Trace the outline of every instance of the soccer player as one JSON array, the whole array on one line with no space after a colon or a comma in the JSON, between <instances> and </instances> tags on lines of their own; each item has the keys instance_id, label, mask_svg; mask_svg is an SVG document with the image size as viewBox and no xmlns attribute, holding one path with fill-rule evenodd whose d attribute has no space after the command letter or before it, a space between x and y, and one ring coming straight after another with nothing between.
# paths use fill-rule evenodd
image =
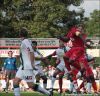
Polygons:
<instances>
[{"instance_id":1,"label":"soccer player","mask_svg":"<svg viewBox=\"0 0 100 96\"><path fill-rule=\"evenodd\" d=\"M70 49L67 53L66 51L66 57L65 55L66 59L68 59L70 64L78 68L78 66L77 66L72 62L75 62L77 60L79 63L81 67L81 71L80 69L81 73L84 69L86 72L86 76L88 80L89 81L90 81L90 77L94 82L92 74L93 74L93 73L89 65L87 60L86 59L84 53L85 55L85 49L86 45L87 47L91 47L86 43L86 35L83 34L82 26L77 26L79 27L75 26L72 26L72 27L69 31L65 36L66 37L62 37L58 38L65 42L68 42L70 39L72 41L72 45L73 45L71 49L71 51ZM91 83L93 84L93 88L95 89L96 92L96 83L95 82Z\"/></svg>"},{"instance_id":2,"label":"soccer player","mask_svg":"<svg viewBox=\"0 0 100 96\"><path fill-rule=\"evenodd\" d=\"M15 78L16 71L17 71L16 63L16 59L17 58L13 57L13 53L14 52L10 51L8 53L8 58L5 59L4 64L4 68L3 66L6 76L6 92L8 92L9 82L10 80Z\"/></svg>"},{"instance_id":3,"label":"soccer player","mask_svg":"<svg viewBox=\"0 0 100 96\"><path fill-rule=\"evenodd\" d=\"M85 52L85 37L83 33L82 32L82 27L79 27L73 26L68 32L65 36L66 37L60 37L59 39L65 42L67 42L71 40L72 44L72 47L70 51L66 53L69 55L71 55L70 58L70 60L68 61L72 62L77 58L78 58L84 54ZM71 59L72 59L72 60L71 61ZM86 64L85 63L85 65L86 65ZM74 66L74 65L73 64L73 66Z\"/></svg>"},{"instance_id":4,"label":"soccer player","mask_svg":"<svg viewBox=\"0 0 100 96\"><path fill-rule=\"evenodd\" d=\"M24 79L27 83L29 87L30 88L31 88L44 94L48 94L46 95L51 96L50 92L40 86L36 84L34 84L34 81L35 77L33 72L34 68L35 64L34 66L35 60L34 51L32 47L32 42L27 38L28 36L28 32L26 28L22 28L20 32L20 36L22 41L20 48L20 53L21 65L16 74L16 76L14 80L14 96L20 96L20 91L19 84L22 79Z\"/></svg>"},{"instance_id":5,"label":"soccer player","mask_svg":"<svg viewBox=\"0 0 100 96\"><path fill-rule=\"evenodd\" d=\"M72 45L73 45L70 51L66 53L66 57L68 57L65 59L69 59L70 64L78 68L78 66L76 66L73 62L77 60L79 63L81 67L81 71L80 69L81 73L82 71L86 71L86 73L87 81L91 81L92 80L92 85L95 91L97 91L96 84L97 83L95 83L93 78L94 78L92 74L93 74L92 70L88 63L88 62L85 57L86 52L85 51L86 46L90 48L90 44L89 46L86 41L86 36L83 32L82 26L77 26L79 27L75 26L72 26L72 27L66 35L65 37L61 37L59 38L65 42L68 42L70 39L72 41ZM91 77L91 80L90 79Z\"/></svg>"},{"instance_id":6,"label":"soccer player","mask_svg":"<svg viewBox=\"0 0 100 96\"><path fill-rule=\"evenodd\" d=\"M69 47L65 47L63 42L61 40L59 41L60 43L59 48L54 51L55 52L46 57L54 56L57 55L56 65L57 65L55 70L51 79L51 89L53 92L53 88L56 78L57 75L60 74L59 77L60 80L59 81L60 93L62 93L62 75L64 75L60 72L66 72L66 75L68 71L65 66L64 58L63 58L65 51L67 51L71 49Z\"/></svg>"},{"instance_id":7,"label":"soccer player","mask_svg":"<svg viewBox=\"0 0 100 96\"><path fill-rule=\"evenodd\" d=\"M43 69L41 65L41 62L42 60L45 64L44 60L45 62L43 55L41 54L37 48L37 42L36 41L32 41L33 48L34 50L35 62L35 66L36 70L34 70L34 72L36 76L36 83L39 83L40 78L44 79L43 80L43 85L46 90L47 84L47 78L44 72L43 73Z\"/></svg>"}]
</instances>

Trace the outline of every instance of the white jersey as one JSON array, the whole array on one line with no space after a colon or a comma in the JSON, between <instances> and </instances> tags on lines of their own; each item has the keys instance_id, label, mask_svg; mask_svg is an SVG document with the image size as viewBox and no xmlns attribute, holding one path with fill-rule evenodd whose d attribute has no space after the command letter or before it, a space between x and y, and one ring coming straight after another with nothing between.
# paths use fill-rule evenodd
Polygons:
<instances>
[{"instance_id":1,"label":"white jersey","mask_svg":"<svg viewBox=\"0 0 100 96\"><path fill-rule=\"evenodd\" d=\"M34 52L34 50L33 50L31 41L27 39L24 39L21 44L20 51L20 57L22 65L22 68L25 69L33 69L31 64L30 55L29 57L29 52Z\"/></svg>"},{"instance_id":2,"label":"white jersey","mask_svg":"<svg viewBox=\"0 0 100 96\"><path fill-rule=\"evenodd\" d=\"M61 61L60 62L57 66L57 68L61 71L66 71L64 72L68 73L68 71L65 66L65 63L63 57L66 51L69 51L71 49L68 47L63 47L65 48L60 48L56 49L56 51L57 59Z\"/></svg>"},{"instance_id":3,"label":"white jersey","mask_svg":"<svg viewBox=\"0 0 100 96\"><path fill-rule=\"evenodd\" d=\"M36 49L36 51L34 51L35 58L39 57L37 58L39 58L43 57L41 53ZM41 63L41 60L35 60L35 65L37 65Z\"/></svg>"},{"instance_id":4,"label":"white jersey","mask_svg":"<svg viewBox=\"0 0 100 96\"><path fill-rule=\"evenodd\" d=\"M63 60L64 52L64 50L60 48L59 48L57 49L56 50L56 54L58 59L61 61Z\"/></svg>"},{"instance_id":5,"label":"white jersey","mask_svg":"<svg viewBox=\"0 0 100 96\"><path fill-rule=\"evenodd\" d=\"M63 47L65 48L60 48L56 49L56 54L58 59L62 61L63 59L64 54L65 52L70 50L70 47Z\"/></svg>"}]
</instances>

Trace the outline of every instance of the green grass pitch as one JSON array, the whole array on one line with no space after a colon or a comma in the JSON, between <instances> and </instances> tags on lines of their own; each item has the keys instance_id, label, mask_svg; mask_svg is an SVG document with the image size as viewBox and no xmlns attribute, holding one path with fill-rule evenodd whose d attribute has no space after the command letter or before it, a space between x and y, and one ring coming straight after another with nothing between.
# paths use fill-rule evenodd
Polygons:
<instances>
[{"instance_id":1,"label":"green grass pitch","mask_svg":"<svg viewBox=\"0 0 100 96\"><path fill-rule=\"evenodd\" d=\"M44 95L38 92L21 92L21 96L46 96L48 95ZM91 94L78 94L80 95L74 94L69 94L66 93L61 95L62 96L95 96L95 95ZM13 96L15 95L11 92L7 93L3 92L0 92L0 96ZM54 92L54 95L52 96L60 96L58 92ZM96 95L96 96L99 96L100 96L100 95Z\"/></svg>"}]
</instances>

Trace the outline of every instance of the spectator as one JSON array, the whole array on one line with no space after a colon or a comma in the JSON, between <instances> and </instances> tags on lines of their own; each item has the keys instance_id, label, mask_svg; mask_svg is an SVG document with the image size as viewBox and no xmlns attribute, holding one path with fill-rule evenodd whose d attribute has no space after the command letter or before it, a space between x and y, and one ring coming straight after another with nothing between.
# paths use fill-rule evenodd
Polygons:
<instances>
[{"instance_id":1,"label":"spectator","mask_svg":"<svg viewBox=\"0 0 100 96\"><path fill-rule=\"evenodd\" d=\"M0 71L0 91L5 91L6 87L6 83L5 78L6 80L5 76L5 73L2 71Z\"/></svg>"},{"instance_id":2,"label":"spectator","mask_svg":"<svg viewBox=\"0 0 100 96\"><path fill-rule=\"evenodd\" d=\"M4 71L6 75L6 92L8 92L9 82L9 80L13 79L15 76L17 70L16 63L16 58L13 57L13 53L14 52L10 51L8 53L8 58L5 59L3 69L4 67Z\"/></svg>"},{"instance_id":3,"label":"spectator","mask_svg":"<svg viewBox=\"0 0 100 96\"><path fill-rule=\"evenodd\" d=\"M97 75L97 79L100 79L100 66L98 66L97 68L96 66Z\"/></svg>"}]
</instances>

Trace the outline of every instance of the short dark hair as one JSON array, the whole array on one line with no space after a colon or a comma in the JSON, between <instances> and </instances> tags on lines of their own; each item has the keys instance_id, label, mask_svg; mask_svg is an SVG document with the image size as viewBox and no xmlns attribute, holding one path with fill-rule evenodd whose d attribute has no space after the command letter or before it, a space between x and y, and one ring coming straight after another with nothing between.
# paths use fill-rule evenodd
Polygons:
<instances>
[{"instance_id":1,"label":"short dark hair","mask_svg":"<svg viewBox=\"0 0 100 96\"><path fill-rule=\"evenodd\" d=\"M23 27L22 27L19 33L20 36L23 37L28 37L28 32L27 28Z\"/></svg>"},{"instance_id":2,"label":"short dark hair","mask_svg":"<svg viewBox=\"0 0 100 96\"><path fill-rule=\"evenodd\" d=\"M13 51L8 51L8 55L10 52L13 54Z\"/></svg>"},{"instance_id":3,"label":"short dark hair","mask_svg":"<svg viewBox=\"0 0 100 96\"><path fill-rule=\"evenodd\" d=\"M37 46L37 41L32 41L32 45L35 46L33 45Z\"/></svg>"}]
</instances>

